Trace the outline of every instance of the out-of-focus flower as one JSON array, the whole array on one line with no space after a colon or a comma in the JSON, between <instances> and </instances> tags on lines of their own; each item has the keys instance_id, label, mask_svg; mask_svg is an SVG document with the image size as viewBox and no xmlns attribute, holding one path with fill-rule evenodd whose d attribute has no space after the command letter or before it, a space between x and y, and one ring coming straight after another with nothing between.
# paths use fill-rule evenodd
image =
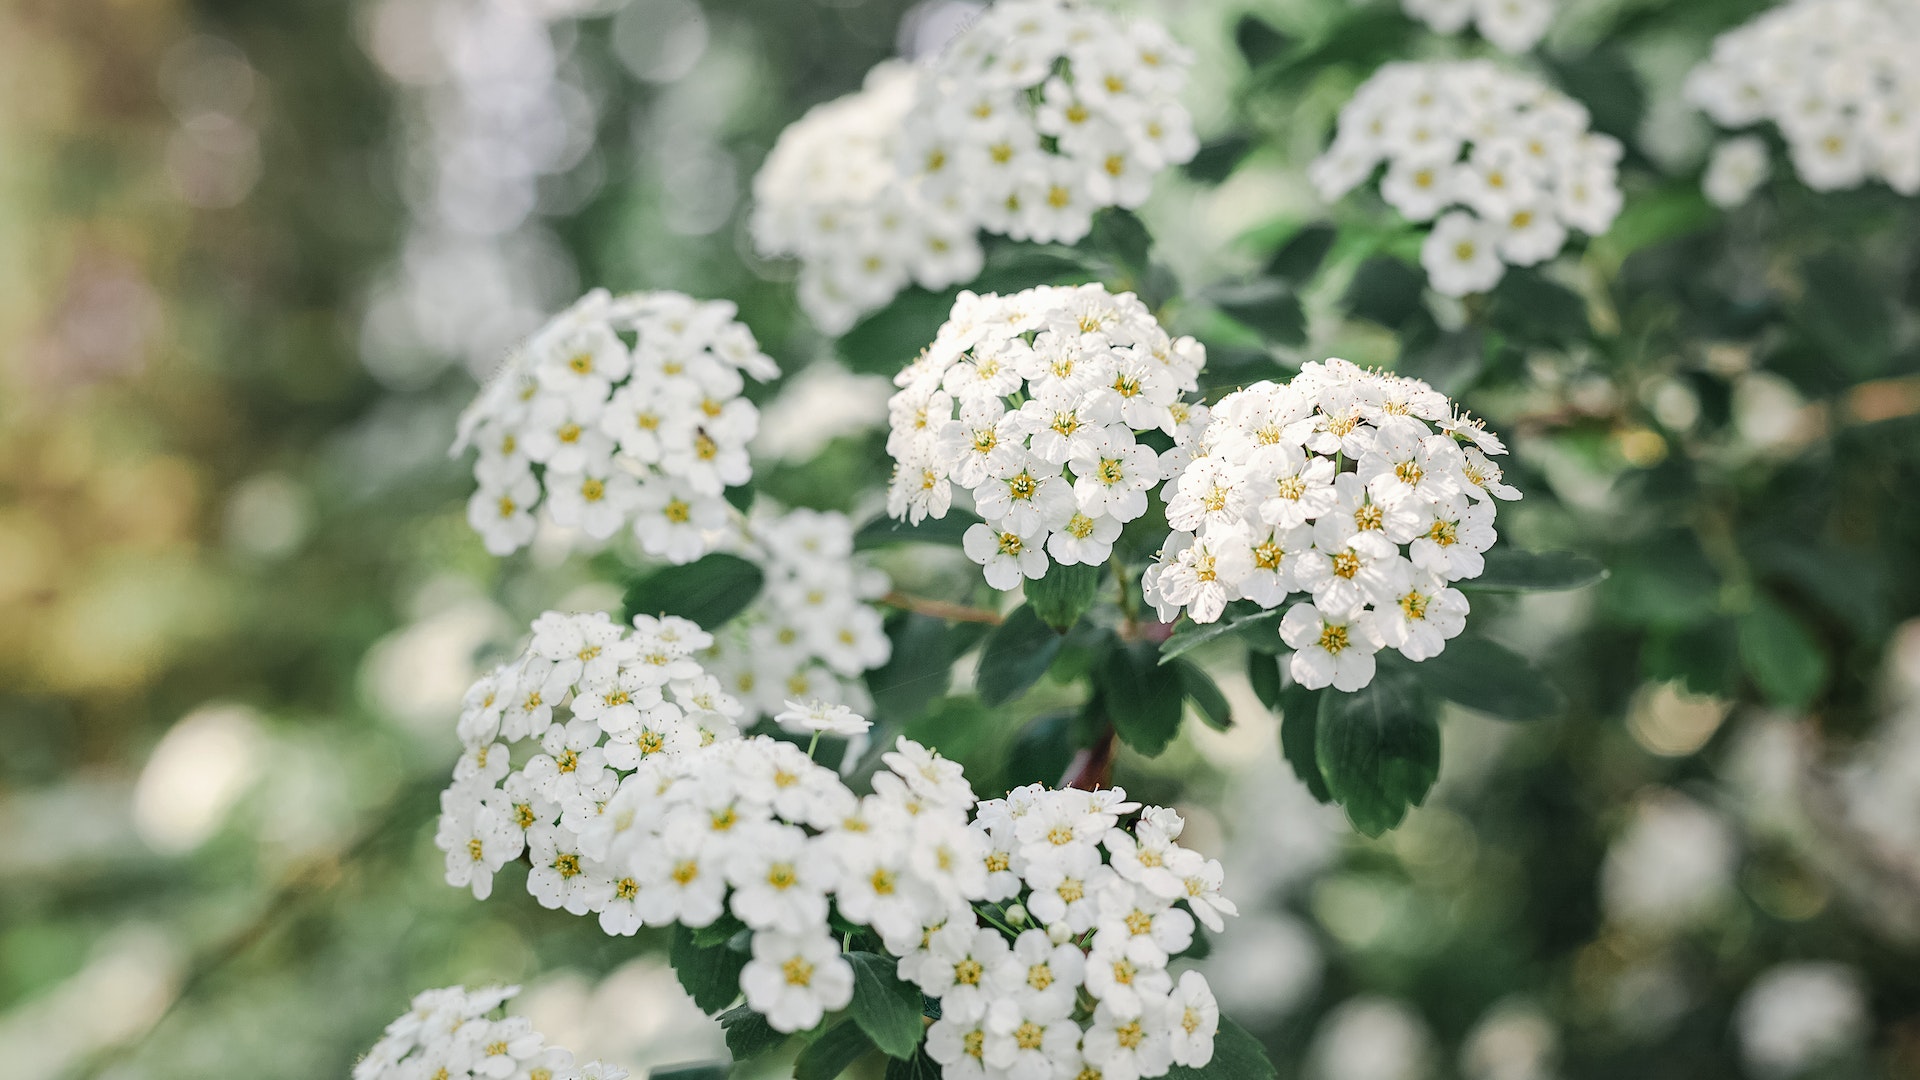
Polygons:
<instances>
[{"instance_id":1,"label":"out-of-focus flower","mask_svg":"<svg viewBox=\"0 0 1920 1080\"><path fill-rule=\"evenodd\" d=\"M571 1050L550 1045L525 1017L493 1018L489 1015L519 992L518 986L469 991L461 986L425 991L415 997L409 1010L387 1026L385 1035L354 1065L353 1080L408 1080L458 1072L465 1076L500 1078L522 1076L572 1080L624 1080L627 1071L595 1061L576 1067Z\"/></svg>"},{"instance_id":2,"label":"out-of-focus flower","mask_svg":"<svg viewBox=\"0 0 1920 1080\"><path fill-rule=\"evenodd\" d=\"M1629 824L1609 849L1601 873L1601 900L1610 921L1662 933L1681 929L1715 912L1729 897L1738 851L1732 831L1721 817L1676 792L1661 790L1641 799Z\"/></svg>"},{"instance_id":3,"label":"out-of-focus flower","mask_svg":"<svg viewBox=\"0 0 1920 1080\"><path fill-rule=\"evenodd\" d=\"M1550 1080L1557 1075L1559 1044L1558 1032L1551 1018L1537 1006L1517 999L1499 1002L1477 1021L1464 1040L1460 1054L1460 1070L1468 1080Z\"/></svg>"},{"instance_id":4,"label":"out-of-focus flower","mask_svg":"<svg viewBox=\"0 0 1920 1080\"><path fill-rule=\"evenodd\" d=\"M1411 222L1434 222L1420 256L1434 290L1451 297L1484 292L1499 282L1507 266L1534 266L1559 254L1573 229L1595 236L1605 233L1623 206L1615 169L1623 151L1617 139L1591 132L1586 108L1531 76L1505 71L1488 61L1394 62L1376 71L1341 110L1334 143L1309 167L1309 176L1323 198L1332 201L1369 180L1384 162L1380 195Z\"/></svg>"},{"instance_id":5,"label":"out-of-focus flower","mask_svg":"<svg viewBox=\"0 0 1920 1080\"><path fill-rule=\"evenodd\" d=\"M1556 0L1402 0L1402 6L1408 15L1418 19L1438 33L1461 34L1470 24L1488 41L1507 53L1523 53L1531 49L1545 34L1555 15Z\"/></svg>"},{"instance_id":6,"label":"out-of-focus flower","mask_svg":"<svg viewBox=\"0 0 1920 1080\"><path fill-rule=\"evenodd\" d=\"M1340 1005L1324 1018L1309 1047L1307 1074L1315 1080L1421 1080L1431 1073L1433 1052L1432 1037L1425 1023L1409 1005L1394 999L1378 997L1356 997Z\"/></svg>"},{"instance_id":7,"label":"out-of-focus flower","mask_svg":"<svg viewBox=\"0 0 1920 1080\"><path fill-rule=\"evenodd\" d=\"M1833 963L1795 963L1779 965L1761 974L1743 996L1736 1017L1736 1029L1744 1059L1751 1074L1763 1080L1779 1080L1812 1074L1812 1070L1864 1042L1869 1014L1860 974L1850 967Z\"/></svg>"},{"instance_id":8,"label":"out-of-focus flower","mask_svg":"<svg viewBox=\"0 0 1920 1080\"><path fill-rule=\"evenodd\" d=\"M1904 0L1792 0L1715 39L1712 56L1689 73L1685 96L1722 127L1735 130L1771 121L1786 140L1796 172L1809 187L1824 191L1852 188L1877 178L1902 195L1920 194L1920 69L1912 63L1911 46L1920 36L1920 10Z\"/></svg>"},{"instance_id":9,"label":"out-of-focus flower","mask_svg":"<svg viewBox=\"0 0 1920 1080\"><path fill-rule=\"evenodd\" d=\"M1742 136L1724 140L1715 147L1702 180L1703 190L1709 201L1722 208L1732 208L1744 203L1769 176L1770 168L1765 141L1756 136Z\"/></svg>"}]
</instances>

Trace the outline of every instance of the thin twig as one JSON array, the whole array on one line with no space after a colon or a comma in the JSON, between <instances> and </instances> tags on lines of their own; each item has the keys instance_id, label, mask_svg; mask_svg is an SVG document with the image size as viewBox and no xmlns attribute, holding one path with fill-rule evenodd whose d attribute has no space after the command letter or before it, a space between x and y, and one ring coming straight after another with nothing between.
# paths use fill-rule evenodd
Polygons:
<instances>
[{"instance_id":1,"label":"thin twig","mask_svg":"<svg viewBox=\"0 0 1920 1080\"><path fill-rule=\"evenodd\" d=\"M1000 625L1004 620L1000 614L990 610L917 596L896 590L887 593L880 599L885 604L908 611L950 621L976 623L988 625Z\"/></svg>"}]
</instances>

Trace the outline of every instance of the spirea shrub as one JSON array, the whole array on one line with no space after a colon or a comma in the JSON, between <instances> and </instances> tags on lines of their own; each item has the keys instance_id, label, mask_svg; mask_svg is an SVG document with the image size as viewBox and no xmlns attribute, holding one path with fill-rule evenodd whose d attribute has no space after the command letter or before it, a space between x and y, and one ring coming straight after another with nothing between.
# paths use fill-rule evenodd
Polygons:
<instances>
[{"instance_id":1,"label":"spirea shrub","mask_svg":"<svg viewBox=\"0 0 1920 1080\"><path fill-rule=\"evenodd\" d=\"M914 522L947 515L955 484L967 491L984 522L967 530L964 547L993 587L1004 590L1044 576L1052 562L1071 565L1104 563L1123 524L1147 512L1149 491L1164 480L1173 464L1136 437L1153 429L1175 437L1204 417L1205 410L1187 403L1205 359L1204 348L1190 337L1171 338L1132 293L1115 295L1098 284L1073 287L1041 286L1008 296L961 294L930 348L896 377L887 448L895 463L887 501L890 515Z\"/></svg>"},{"instance_id":2,"label":"spirea shrub","mask_svg":"<svg viewBox=\"0 0 1920 1080\"><path fill-rule=\"evenodd\" d=\"M1695 67L1686 80L1685 96L1723 128L1743 129L1771 121L1787 143L1796 173L1810 188L1825 191L1853 188L1877 178L1904 196L1920 192L1920 65L1914 62L1915 43L1920 41L1920 8L1905 0L1796 0L1767 11L1715 40L1711 57Z\"/></svg>"},{"instance_id":3,"label":"spirea shrub","mask_svg":"<svg viewBox=\"0 0 1920 1080\"><path fill-rule=\"evenodd\" d=\"M1402 0L1403 11L1442 34L1460 34L1471 25L1481 36L1501 50L1510 53L1523 53L1533 48L1546 33L1553 20L1557 0Z\"/></svg>"},{"instance_id":4,"label":"spirea shrub","mask_svg":"<svg viewBox=\"0 0 1920 1080\"><path fill-rule=\"evenodd\" d=\"M1534 266L1559 254L1573 229L1595 236L1605 233L1623 206L1615 169L1623 151L1617 139L1589 131L1589 114L1583 106L1531 76L1505 71L1488 61L1391 62L1372 75L1341 110L1333 143L1309 168L1309 176L1323 198L1333 201L1366 182L1384 165L1378 189L1386 202L1411 222L1434 222L1422 245L1421 260L1433 289L1450 297L1489 291L1503 278L1507 266Z\"/></svg>"},{"instance_id":5,"label":"spirea shrub","mask_svg":"<svg viewBox=\"0 0 1920 1080\"><path fill-rule=\"evenodd\" d=\"M1167 512L1174 534L1144 575L1145 595L1167 622L1182 612L1198 624L1217 621L1228 602L1245 599L1264 609L1286 608L1277 632L1292 651L1288 669L1303 688L1357 691L1373 680L1376 651L1390 647L1414 662L1437 656L1464 627L1470 605L1453 583L1478 577L1494 540L1495 501L1520 498L1488 456L1505 453L1500 441L1475 422L1457 415L1447 398L1419 380L1374 372L1337 359L1307 365L1287 385L1262 381L1228 395L1216 404L1192 461L1171 481Z\"/></svg>"},{"instance_id":6,"label":"spirea shrub","mask_svg":"<svg viewBox=\"0 0 1920 1080\"><path fill-rule=\"evenodd\" d=\"M741 396L745 376L764 381L780 374L728 301L698 301L674 291L614 295L596 289L542 327L514 351L461 417L453 454L477 447L476 491L468 503L468 520L495 555L507 555L531 542L538 508L557 524L602 540L629 526L646 553L676 563L689 562L705 552L730 513L723 492L751 479L747 445L757 429L759 412Z\"/></svg>"},{"instance_id":7,"label":"spirea shrub","mask_svg":"<svg viewBox=\"0 0 1920 1080\"><path fill-rule=\"evenodd\" d=\"M576 1066L571 1050L549 1044L526 1018L492 1016L521 989L517 985L471 990L459 986L423 991L414 997L410 1009L388 1025L384 1035L353 1068L352 1080L432 1080L443 1077L482 1077L519 1080L625 1080L626 1070L596 1061Z\"/></svg>"},{"instance_id":8,"label":"spirea shrub","mask_svg":"<svg viewBox=\"0 0 1920 1080\"><path fill-rule=\"evenodd\" d=\"M783 133L754 182L753 237L761 254L800 259L799 301L818 327L837 336L911 283L936 290L972 280L983 266L980 230L1023 240L1072 243L1088 235L1095 211L1112 206L1132 208L1144 201L1158 172L1191 159L1199 146L1181 98L1191 58L1158 24L1063 0L1012 0L994 5L933 60L919 68L891 60L873 69L861 91L815 108Z\"/></svg>"}]
</instances>

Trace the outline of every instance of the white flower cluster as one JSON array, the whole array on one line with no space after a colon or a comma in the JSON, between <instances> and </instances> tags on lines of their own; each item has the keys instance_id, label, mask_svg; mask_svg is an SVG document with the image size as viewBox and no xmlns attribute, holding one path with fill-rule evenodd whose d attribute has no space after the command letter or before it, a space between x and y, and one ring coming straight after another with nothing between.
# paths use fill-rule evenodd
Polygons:
<instances>
[{"instance_id":1,"label":"white flower cluster","mask_svg":"<svg viewBox=\"0 0 1920 1080\"><path fill-rule=\"evenodd\" d=\"M1366 182L1384 162L1381 196L1411 222L1435 222L1423 245L1421 259L1434 290L1451 297L1486 291L1499 282L1508 265L1533 266L1560 253L1572 228L1597 237L1609 228L1623 205L1616 172L1622 149L1617 139L1590 132L1586 108L1531 76L1505 71L1487 61L1388 63L1368 79L1341 111L1333 144L1309 167L1309 176L1323 198L1331 201Z\"/></svg>"},{"instance_id":2,"label":"white flower cluster","mask_svg":"<svg viewBox=\"0 0 1920 1080\"><path fill-rule=\"evenodd\" d=\"M746 375L764 381L779 374L729 302L701 302L675 292L652 292L614 296L595 289L524 342L462 415L453 454L477 446L476 491L468 504L468 520L496 556L509 554L530 542L537 526L532 512L542 500L552 521L604 540L629 523L642 548L649 554L682 564L702 555L730 512L722 493L752 477L746 445L758 428L758 411L740 396Z\"/></svg>"},{"instance_id":3,"label":"white flower cluster","mask_svg":"<svg viewBox=\"0 0 1920 1080\"><path fill-rule=\"evenodd\" d=\"M797 295L804 310L823 331L837 336L850 328L862 314L885 305L911 281L934 291L973 279L981 270L984 255L977 238L978 223L953 202L923 198L918 185L904 179L898 164L898 135L919 92L920 70L901 61L886 61L871 70L861 91L815 107L782 133L753 182L754 205L750 227L757 250L766 256L791 255L801 260Z\"/></svg>"},{"instance_id":4,"label":"white flower cluster","mask_svg":"<svg viewBox=\"0 0 1920 1080\"><path fill-rule=\"evenodd\" d=\"M1403 10L1436 32L1450 35L1462 33L1470 22L1483 38L1505 52L1517 54L1530 51L1546 33L1554 17L1556 0L1402 0Z\"/></svg>"},{"instance_id":5,"label":"white flower cluster","mask_svg":"<svg viewBox=\"0 0 1920 1080\"><path fill-rule=\"evenodd\" d=\"M1356 691L1373 680L1377 650L1389 646L1415 662L1436 656L1464 628L1469 603L1450 583L1482 574L1484 553L1496 540L1494 499L1520 498L1488 456L1505 453L1504 445L1477 422L1454 414L1449 400L1422 381L1364 370L1334 358L1322 364L1309 362L1288 385L1261 382L1226 396L1215 407L1195 458L1173 482L1167 512L1174 534L1143 578L1146 597L1169 622L1183 609L1196 623L1214 622L1230 601L1246 599L1265 609L1278 608L1294 593L1307 594L1282 616L1279 634L1293 651L1289 670L1302 687Z\"/></svg>"},{"instance_id":6,"label":"white flower cluster","mask_svg":"<svg viewBox=\"0 0 1920 1080\"><path fill-rule=\"evenodd\" d=\"M488 1016L520 991L518 986L495 987L474 991L459 986L425 991L415 996L408 1011L388 1025L383 1036L353 1068L352 1080L433 1080L437 1078L485 1078L491 1080L623 1080L626 1070L596 1061L577 1066L570 1050L552 1045L523 1017L492 1018Z\"/></svg>"},{"instance_id":7,"label":"white flower cluster","mask_svg":"<svg viewBox=\"0 0 1920 1080\"><path fill-rule=\"evenodd\" d=\"M1123 524L1146 513L1149 492L1179 463L1180 449L1164 458L1135 437L1154 428L1175 436L1204 420L1205 411L1182 400L1196 389L1205 349L1190 337L1171 339L1137 298L1092 284L1075 287L1042 286L1005 297L962 293L932 345L894 380L902 389L891 399L888 451L896 463L888 498L889 514L913 521L946 516L954 482L971 491L974 507L986 522L968 529L963 547L997 590L1044 576L1052 560L1066 565L1104 563Z\"/></svg>"},{"instance_id":8,"label":"white flower cluster","mask_svg":"<svg viewBox=\"0 0 1920 1080\"><path fill-rule=\"evenodd\" d=\"M1211 1061L1220 1012L1204 975L1188 970L1176 980L1168 964L1192 945L1196 917L1217 932L1236 908L1220 894L1221 866L1176 843L1185 825L1177 812L1127 801L1122 790L1050 790L1035 784L979 805L975 825L987 848L987 899L1004 904L1011 923L965 917L930 930L921 946L899 960L898 974L940 1001L941 1017L927 1032L926 1050L947 1076L999 1080L1094 1076L1114 1080L1162 1076L1175 1065L1199 1068ZM1141 811L1131 827L1121 827L1123 816Z\"/></svg>"},{"instance_id":9,"label":"white flower cluster","mask_svg":"<svg viewBox=\"0 0 1920 1080\"><path fill-rule=\"evenodd\" d=\"M1159 24L1146 20L1124 21L1110 12L1064 0L1005 0L992 6L936 59L903 135L902 160L932 202L952 200L990 232L1043 242L1073 243L1088 234L1094 211L1105 206L1135 207L1145 201L1158 171L1191 159L1199 145L1180 99L1192 58Z\"/></svg>"},{"instance_id":10,"label":"white flower cluster","mask_svg":"<svg viewBox=\"0 0 1920 1080\"><path fill-rule=\"evenodd\" d=\"M701 655L701 662L757 716L775 716L789 699L817 699L845 705L859 713L869 712L872 703L860 676L887 663L892 649L879 612L870 604L891 588L887 577L853 552L854 524L844 514L800 509L780 514L757 514L747 522L746 554L763 568L767 581L752 606L717 632L713 647Z\"/></svg>"},{"instance_id":11,"label":"white flower cluster","mask_svg":"<svg viewBox=\"0 0 1920 1080\"><path fill-rule=\"evenodd\" d=\"M1146 199L1157 172L1190 159L1199 147L1180 99L1192 58L1160 26L1063 0L1004 0L986 11L927 68L889 61L872 70L860 92L815 108L784 132L754 182L753 238L763 255L796 255L801 261L800 303L823 330L839 335L865 313L883 306L911 281L933 290L973 279L981 269L980 229L1022 240L1075 243L1089 232L1095 211L1107 206L1136 207Z\"/></svg>"},{"instance_id":12,"label":"white flower cluster","mask_svg":"<svg viewBox=\"0 0 1920 1080\"><path fill-rule=\"evenodd\" d=\"M1711 58L1698 65L1687 78L1685 96L1724 128L1737 129L1771 120L1787 142L1797 173L1809 187L1822 191L1852 188L1876 178L1903 195L1920 194L1920 66L1913 61L1914 43L1920 40L1920 9L1908 0L1792 0L1715 39Z\"/></svg>"},{"instance_id":13,"label":"white flower cluster","mask_svg":"<svg viewBox=\"0 0 1920 1080\"><path fill-rule=\"evenodd\" d=\"M729 912L752 930L752 957L740 979L749 1004L782 1032L807 1029L850 1000L854 976L828 926L829 899L845 919L871 928L897 953L917 945L925 927L966 915L986 890L986 851L965 813L975 799L958 766L903 738L882 760L894 771L874 778L874 794L860 798L798 747L768 737L740 738L733 720L742 709L692 657L712 639L686 619L637 617L631 636L602 615L548 614L536 622L529 653L477 682L458 727L465 750L444 795L436 843L446 854L447 880L486 898L499 867L525 855L530 865L527 889L543 906L596 915L607 934L630 935L643 926L708 927ZM537 739L539 751L514 768L511 743Z\"/></svg>"}]
</instances>

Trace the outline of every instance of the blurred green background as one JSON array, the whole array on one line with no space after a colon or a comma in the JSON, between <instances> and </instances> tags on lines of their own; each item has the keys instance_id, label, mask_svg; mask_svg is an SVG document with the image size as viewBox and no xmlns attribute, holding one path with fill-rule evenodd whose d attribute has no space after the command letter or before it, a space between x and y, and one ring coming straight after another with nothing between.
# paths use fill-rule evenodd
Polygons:
<instances>
[{"instance_id":1,"label":"blurred green background","mask_svg":"<svg viewBox=\"0 0 1920 1080\"><path fill-rule=\"evenodd\" d=\"M781 128L953 13L888 0L15 0L0 11L0 826L0 1074L12 1077L340 1077L416 989L462 981L526 981L522 1008L557 1043L639 1068L716 1055L719 1031L684 999L653 937L615 940L506 886L484 905L441 883L431 824L460 692L544 608L614 606L614 576L557 542L494 561L464 525L467 465L446 458L454 416L508 343L588 287L665 288L732 300L797 386L760 444L762 489L797 503L869 512L886 468L871 414L838 432L811 425L807 400L883 401L886 383L844 371L793 306L790 268L755 258L743 231L751 176ZM1121 761L1119 780L1190 814L1192 844L1224 858L1243 913L1207 963L1225 1007L1267 1040L1283 1075L1343 1080L1920 1075L1920 397L1918 214L1883 188L1819 197L1782 178L1756 204L1721 216L1694 193L1711 134L1676 91L1711 39L1764 4L1571 3L1534 66L1583 99L1628 146L1628 212L1611 236L1558 266L1557 283L1586 302L1574 330L1539 315L1468 370L1432 370L1512 441L1527 497L1502 535L1597 554L1614 572L1601 588L1475 613L1550 670L1575 703L1564 720L1522 728L1453 713L1440 787L1397 833L1361 841L1290 774L1234 656L1217 657L1240 722L1224 736L1193 725L1164 759ZM1347 0L1146 3L1200 56L1187 97L1203 135L1251 153L1222 175L1167 176L1143 214L1185 295L1249 272L1301 222L1332 215L1342 240L1306 299L1308 344L1262 351L1194 302L1171 310L1243 382L1325 354L1418 368L1395 332L1348 301L1357 266L1395 241L1378 207L1319 208L1300 174L1374 54L1448 54L1464 47L1410 30L1262 78L1267 39L1340 41ZM1000 743L953 750L988 777L1006 755Z\"/></svg>"}]
</instances>

